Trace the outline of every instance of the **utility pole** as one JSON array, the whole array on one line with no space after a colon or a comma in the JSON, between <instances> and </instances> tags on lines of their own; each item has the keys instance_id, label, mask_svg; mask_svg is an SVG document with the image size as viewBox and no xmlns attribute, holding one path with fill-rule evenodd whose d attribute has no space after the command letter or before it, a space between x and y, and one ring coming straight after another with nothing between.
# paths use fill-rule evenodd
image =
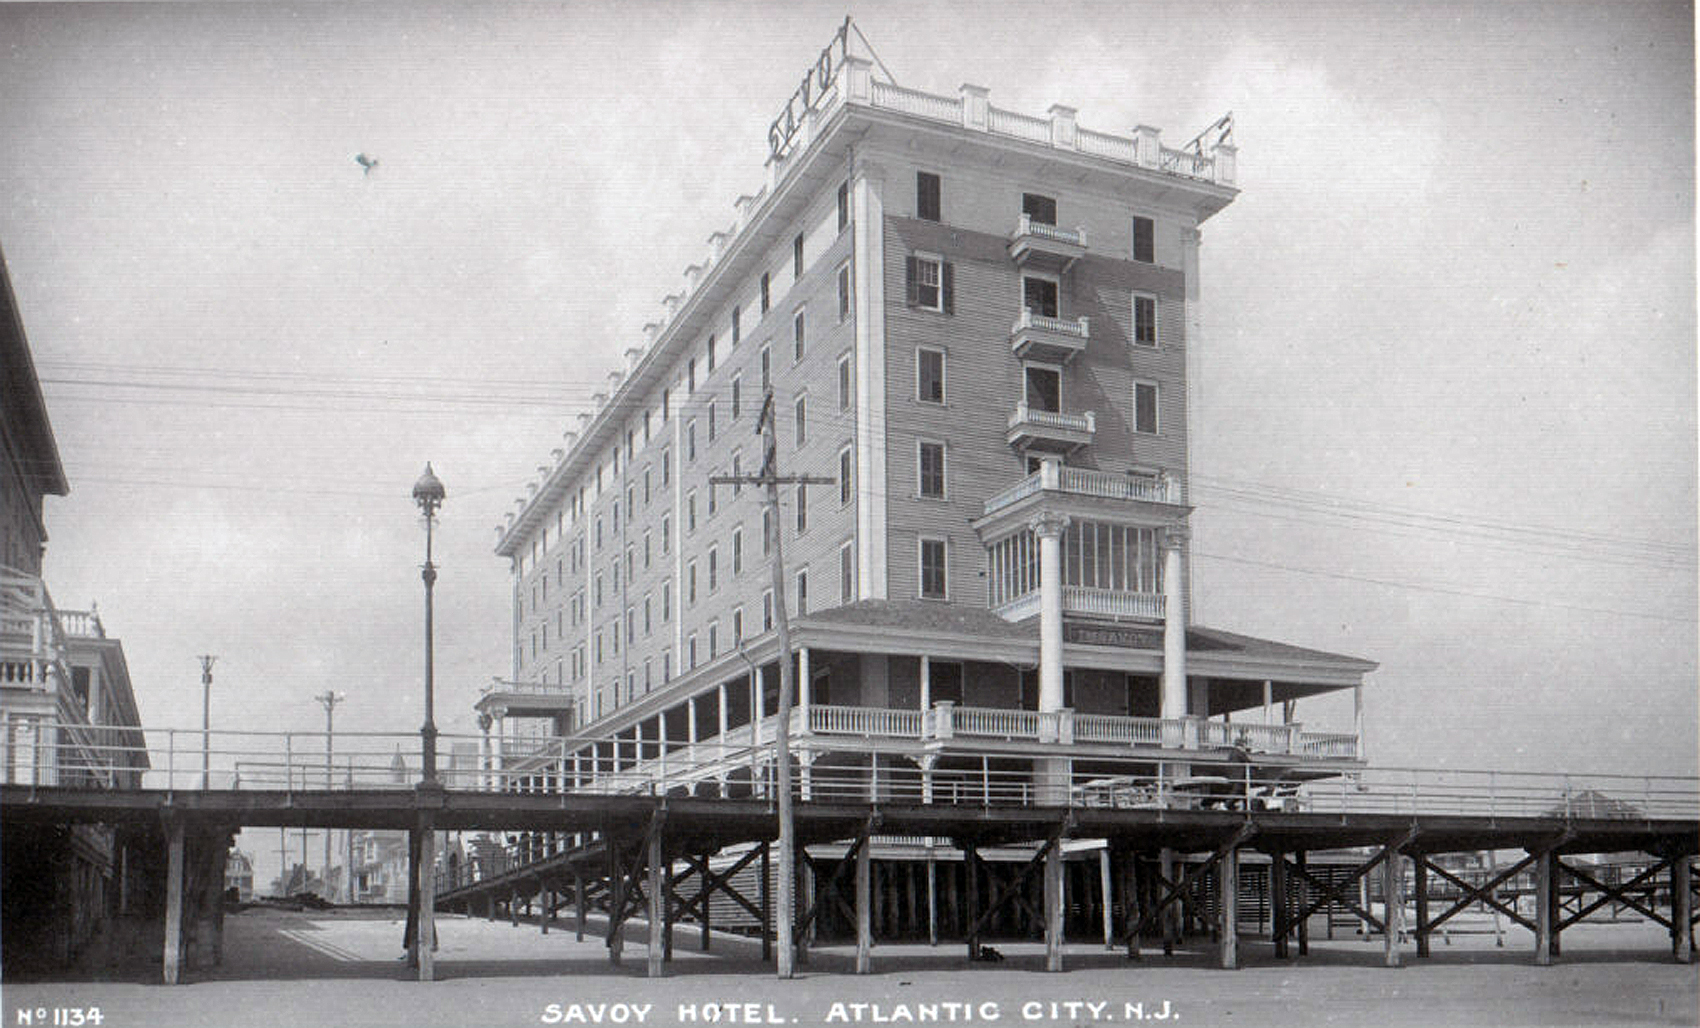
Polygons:
<instances>
[{"instance_id":1,"label":"utility pole","mask_svg":"<svg viewBox=\"0 0 1700 1028\"><path fill-rule=\"evenodd\" d=\"M792 979L794 972L795 875L794 870L795 827L791 785L789 728L794 691L787 606L785 600L783 550L778 488L780 484L833 484L835 479L818 476L778 474L775 416L772 389L767 390L755 431L763 437L764 458L759 474L752 476L711 476L710 484L761 485L767 489L768 525L780 675L780 691L775 722L775 762L777 766L779 860L778 865L776 930L777 942L776 970L778 979Z\"/></svg>"},{"instance_id":2,"label":"utility pole","mask_svg":"<svg viewBox=\"0 0 1700 1028\"><path fill-rule=\"evenodd\" d=\"M326 787L329 791L334 788L333 744L334 718L334 709L338 704L346 699L346 695L327 691L314 697L324 707L327 719L326 738ZM323 879L329 893L332 862L332 849L333 831L327 828L325 832L324 859L324 872ZM328 895L326 899L335 899Z\"/></svg>"},{"instance_id":3,"label":"utility pole","mask_svg":"<svg viewBox=\"0 0 1700 1028\"><path fill-rule=\"evenodd\" d=\"M203 774L201 787L204 792L210 787L210 689L212 682L212 667L217 658L217 655L200 655L200 659L202 670L203 698Z\"/></svg>"}]
</instances>

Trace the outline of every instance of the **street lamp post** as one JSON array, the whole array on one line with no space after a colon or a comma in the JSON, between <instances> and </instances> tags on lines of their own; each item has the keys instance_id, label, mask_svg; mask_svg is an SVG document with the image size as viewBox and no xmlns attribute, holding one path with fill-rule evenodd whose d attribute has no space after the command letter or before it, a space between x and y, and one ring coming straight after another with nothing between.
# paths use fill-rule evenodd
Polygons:
<instances>
[{"instance_id":1,"label":"street lamp post","mask_svg":"<svg viewBox=\"0 0 1700 1028\"><path fill-rule=\"evenodd\" d=\"M206 791L210 786L210 687L212 683L212 667L217 658L216 655L203 655L199 657L202 668L203 700L203 771L201 788Z\"/></svg>"},{"instance_id":2,"label":"street lamp post","mask_svg":"<svg viewBox=\"0 0 1700 1028\"><path fill-rule=\"evenodd\" d=\"M436 728L433 717L433 590L437 571L432 560L432 531L435 514L447 493L428 463L423 474L413 487L412 496L424 515L426 527L426 558L422 571L425 594L425 653L424 676L425 717L421 732L423 750L421 791L441 789L436 772ZM409 904L416 911L409 940L421 982L434 980L434 949L437 941L434 923L435 887L435 843L432 816L428 809L421 809L417 829L417 843L411 877L418 884Z\"/></svg>"},{"instance_id":3,"label":"street lamp post","mask_svg":"<svg viewBox=\"0 0 1700 1028\"><path fill-rule=\"evenodd\" d=\"M425 632L424 687L425 719L421 730L423 751L422 758L422 780L428 784L436 782L436 744L437 730L433 719L434 703L433 688L433 589L437 574L432 558L432 530L436 512L446 496L445 488L428 463L423 474L413 487L412 496L424 515L426 530L426 557L422 572L425 594Z\"/></svg>"},{"instance_id":4,"label":"street lamp post","mask_svg":"<svg viewBox=\"0 0 1700 1028\"><path fill-rule=\"evenodd\" d=\"M327 716L326 743L326 790L334 789L333 740L334 726L334 709L338 704L346 699L346 695L329 690L314 697L324 708ZM328 893L332 892L331 883L333 832L327 828L325 835L324 864L324 882ZM327 899L334 900L334 895L328 895Z\"/></svg>"}]
</instances>

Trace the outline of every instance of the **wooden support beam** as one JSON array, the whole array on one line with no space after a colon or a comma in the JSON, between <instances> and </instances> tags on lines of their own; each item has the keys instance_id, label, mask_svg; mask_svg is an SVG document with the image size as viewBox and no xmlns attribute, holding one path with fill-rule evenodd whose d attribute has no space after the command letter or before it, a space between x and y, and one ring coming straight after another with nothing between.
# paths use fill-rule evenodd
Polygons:
<instances>
[{"instance_id":1,"label":"wooden support beam","mask_svg":"<svg viewBox=\"0 0 1700 1028\"><path fill-rule=\"evenodd\" d=\"M1551 893L1550 908L1552 916L1550 921L1551 929L1548 946L1551 957L1556 958L1560 955L1562 928L1562 884L1565 871L1565 867L1556 850L1552 851L1552 871L1549 877L1547 887Z\"/></svg>"},{"instance_id":2,"label":"wooden support beam","mask_svg":"<svg viewBox=\"0 0 1700 1028\"><path fill-rule=\"evenodd\" d=\"M1671 922L1673 949L1673 956L1676 962L1686 964L1693 962L1695 951L1693 937L1691 880L1692 874L1688 855L1680 854L1671 863L1670 881L1671 891Z\"/></svg>"},{"instance_id":3,"label":"wooden support beam","mask_svg":"<svg viewBox=\"0 0 1700 1028\"><path fill-rule=\"evenodd\" d=\"M1414 867L1414 885L1416 953L1419 958L1430 958L1430 934L1428 882L1428 862L1425 855L1416 853L1413 857Z\"/></svg>"},{"instance_id":4,"label":"wooden support beam","mask_svg":"<svg viewBox=\"0 0 1700 1028\"><path fill-rule=\"evenodd\" d=\"M434 958L437 941L435 926L436 854L436 835L431 815L427 813L421 815L419 877L418 962L419 982L431 982L435 979Z\"/></svg>"},{"instance_id":5,"label":"wooden support beam","mask_svg":"<svg viewBox=\"0 0 1700 1028\"><path fill-rule=\"evenodd\" d=\"M167 859L166 903L162 969L164 984L178 985L183 955L183 931L185 886L185 843L183 821L172 817L166 824L168 850Z\"/></svg>"},{"instance_id":6,"label":"wooden support beam","mask_svg":"<svg viewBox=\"0 0 1700 1028\"><path fill-rule=\"evenodd\" d=\"M1388 967L1401 967L1400 938L1403 926L1403 877L1402 858L1395 844L1391 844L1384 848L1382 864L1382 889L1384 904L1384 964Z\"/></svg>"},{"instance_id":7,"label":"wooden support beam","mask_svg":"<svg viewBox=\"0 0 1700 1028\"><path fill-rule=\"evenodd\" d=\"M648 916L647 977L660 978L664 972L663 934L665 925L665 910L666 899L665 876L667 872L663 848L663 817L659 811L651 822L646 841L648 886L647 890Z\"/></svg>"},{"instance_id":8,"label":"wooden support beam","mask_svg":"<svg viewBox=\"0 0 1700 1028\"><path fill-rule=\"evenodd\" d=\"M1220 964L1223 969L1234 970L1240 966L1237 944L1239 864L1239 848L1233 845L1220 856L1217 868L1219 927Z\"/></svg>"},{"instance_id":9,"label":"wooden support beam","mask_svg":"<svg viewBox=\"0 0 1700 1028\"><path fill-rule=\"evenodd\" d=\"M551 889L547 886L540 888L539 892L540 914L540 934L547 935L549 930L549 923L553 913L553 894Z\"/></svg>"},{"instance_id":10,"label":"wooden support beam","mask_svg":"<svg viewBox=\"0 0 1700 1028\"><path fill-rule=\"evenodd\" d=\"M1044 918L1044 932L1046 947L1046 970L1055 972L1063 970L1063 925L1064 887L1063 864L1060 847L1053 841L1046 846L1043 868Z\"/></svg>"},{"instance_id":11,"label":"wooden support beam","mask_svg":"<svg viewBox=\"0 0 1700 1028\"><path fill-rule=\"evenodd\" d=\"M1535 931L1535 924L1520 914L1512 907L1499 900L1495 894L1495 890L1538 859L1537 855L1532 854L1503 872L1491 867L1488 880L1478 887L1438 865L1431 865L1428 870L1449 882L1458 886L1461 891L1460 898L1442 914L1431 919L1429 926L1431 931L1475 903L1485 904L1531 931Z\"/></svg>"},{"instance_id":12,"label":"wooden support beam","mask_svg":"<svg viewBox=\"0 0 1700 1028\"><path fill-rule=\"evenodd\" d=\"M517 927L519 918L519 914L521 903L520 895L517 888L510 888L509 904L510 926Z\"/></svg>"},{"instance_id":13,"label":"wooden support beam","mask_svg":"<svg viewBox=\"0 0 1700 1028\"><path fill-rule=\"evenodd\" d=\"M421 841L419 830L416 826L409 829L408 885L407 909L404 930L404 943L407 953L407 967L418 968L419 883L419 860Z\"/></svg>"},{"instance_id":14,"label":"wooden support beam","mask_svg":"<svg viewBox=\"0 0 1700 1028\"><path fill-rule=\"evenodd\" d=\"M1153 910L1145 913L1146 918L1154 912L1161 922L1162 946L1165 957L1172 957L1179 934L1181 909L1170 905L1171 899L1164 897ZM1175 850L1166 846L1160 851L1158 876L1163 886L1168 886L1175 880ZM1145 922L1143 918L1133 931L1137 935L1143 933Z\"/></svg>"},{"instance_id":15,"label":"wooden support beam","mask_svg":"<svg viewBox=\"0 0 1700 1028\"><path fill-rule=\"evenodd\" d=\"M966 885L965 908L965 921L968 926L966 940L969 961L973 962L979 960L979 929L981 922L979 911L979 861L977 847L972 841L962 844L965 862Z\"/></svg>"},{"instance_id":16,"label":"wooden support beam","mask_svg":"<svg viewBox=\"0 0 1700 1028\"><path fill-rule=\"evenodd\" d=\"M1300 850L1296 855L1297 859L1295 867L1300 873L1300 877L1294 882L1297 892L1295 903L1301 909L1305 909L1305 902L1308 898L1308 889L1304 874L1307 863L1307 851ZM1307 914L1297 918L1298 956L1307 956L1309 952L1309 916Z\"/></svg>"},{"instance_id":17,"label":"wooden support beam","mask_svg":"<svg viewBox=\"0 0 1700 1028\"><path fill-rule=\"evenodd\" d=\"M1535 894L1536 904L1535 935L1535 963L1539 966L1547 966L1552 963L1551 942L1553 935L1552 927L1554 922L1554 893L1552 886L1556 856L1552 850L1548 849L1535 854L1536 876Z\"/></svg>"},{"instance_id":18,"label":"wooden support beam","mask_svg":"<svg viewBox=\"0 0 1700 1028\"><path fill-rule=\"evenodd\" d=\"M758 921L761 932L761 957L764 963L773 959L774 933L772 902L771 862L770 843L764 841L759 844L760 860L759 883L759 901L760 911Z\"/></svg>"},{"instance_id":19,"label":"wooden support beam","mask_svg":"<svg viewBox=\"0 0 1700 1028\"><path fill-rule=\"evenodd\" d=\"M867 843L866 831L857 850L855 878L855 896L857 939L855 970L857 974L868 974L871 968L872 931L870 918L871 896L871 848Z\"/></svg>"},{"instance_id":20,"label":"wooden support beam","mask_svg":"<svg viewBox=\"0 0 1700 1028\"><path fill-rule=\"evenodd\" d=\"M1141 915L1143 906L1140 877L1138 870L1138 855L1131 851L1124 851L1122 861L1124 879L1123 896L1123 922L1127 939L1126 957L1137 961L1140 956L1140 938L1138 927L1142 921Z\"/></svg>"},{"instance_id":21,"label":"wooden support beam","mask_svg":"<svg viewBox=\"0 0 1700 1028\"><path fill-rule=\"evenodd\" d=\"M585 881L582 874L575 874L574 879L575 885L576 921L575 940L581 943L584 939L586 930L587 912L587 902L585 890Z\"/></svg>"},{"instance_id":22,"label":"wooden support beam","mask_svg":"<svg viewBox=\"0 0 1700 1028\"><path fill-rule=\"evenodd\" d=\"M709 953L711 942L711 909L710 894L712 887L709 866L710 854L704 853L697 865L701 882L699 897L698 915L700 926L700 951Z\"/></svg>"},{"instance_id":23,"label":"wooden support beam","mask_svg":"<svg viewBox=\"0 0 1700 1028\"><path fill-rule=\"evenodd\" d=\"M1113 856L1107 841L1104 848L1099 851L1099 892L1101 899L1101 915L1103 942L1106 950L1113 950L1115 946L1115 938L1113 908Z\"/></svg>"},{"instance_id":24,"label":"wooden support beam","mask_svg":"<svg viewBox=\"0 0 1700 1028\"><path fill-rule=\"evenodd\" d=\"M929 945L936 947L938 942L937 862L933 855L929 852L926 862L928 933Z\"/></svg>"},{"instance_id":25,"label":"wooden support beam","mask_svg":"<svg viewBox=\"0 0 1700 1028\"><path fill-rule=\"evenodd\" d=\"M1289 916L1291 912L1289 906L1289 896L1285 853L1280 851L1270 852L1270 903L1272 915L1271 931L1273 938L1275 958L1284 959L1290 957L1288 941L1290 930Z\"/></svg>"},{"instance_id":26,"label":"wooden support beam","mask_svg":"<svg viewBox=\"0 0 1700 1028\"><path fill-rule=\"evenodd\" d=\"M1613 901L1619 902L1647 918L1673 931L1678 919L1664 916L1651 903L1638 900L1630 893L1644 882L1651 884L1667 866L1674 875L1679 858L1659 860L1629 881L1618 886L1609 886L1574 866L1562 865L1564 872L1584 886L1591 886L1603 894L1590 903L1578 904L1578 909L1555 925L1555 934L1583 920L1595 910Z\"/></svg>"}]
</instances>

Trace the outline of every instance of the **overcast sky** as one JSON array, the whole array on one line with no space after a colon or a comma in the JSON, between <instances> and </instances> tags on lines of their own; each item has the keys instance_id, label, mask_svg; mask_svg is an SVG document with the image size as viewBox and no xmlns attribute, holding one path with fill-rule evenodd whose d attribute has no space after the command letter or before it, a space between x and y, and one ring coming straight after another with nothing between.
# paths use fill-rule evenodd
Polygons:
<instances>
[{"instance_id":1,"label":"overcast sky","mask_svg":"<svg viewBox=\"0 0 1700 1028\"><path fill-rule=\"evenodd\" d=\"M428 459L449 488L439 535L438 724L469 733L478 686L509 671L509 580L492 531L613 366L762 176L766 126L847 11L840 5L778 2L519 5L0 5L0 235L73 491L49 502L48 582L61 608L98 607L124 643L146 723L199 725L199 653L217 653L214 725L258 729L322 727L316 692L345 691L338 728L411 732L420 722L421 529L408 490ZM1029 7L863 3L850 12L899 83L944 94L973 81L999 106L1039 115L1053 102L1077 106L1082 126L1122 134L1153 123L1177 146L1232 109L1243 195L1205 226L1193 434L1198 622L1381 661L1368 692L1370 757L1378 763L1682 773L1696 772L1696 437L1693 20L1684 4L1050 3L1037 21ZM1349 708L1322 703L1299 714L1318 728L1349 730Z\"/></svg>"}]
</instances>

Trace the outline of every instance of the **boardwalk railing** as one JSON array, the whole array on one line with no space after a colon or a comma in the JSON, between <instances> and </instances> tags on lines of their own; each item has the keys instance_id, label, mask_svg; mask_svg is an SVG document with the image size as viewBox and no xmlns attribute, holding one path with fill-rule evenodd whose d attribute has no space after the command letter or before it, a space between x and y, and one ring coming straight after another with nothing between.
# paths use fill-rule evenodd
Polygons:
<instances>
[{"instance_id":1,"label":"boardwalk railing","mask_svg":"<svg viewBox=\"0 0 1700 1028\"><path fill-rule=\"evenodd\" d=\"M933 763L908 754L843 750L842 736L854 732L893 739L937 736L946 721L954 739L1053 739L1172 746L1187 725L1172 720L958 707L942 703L929 712L832 707L810 708L810 726L834 729L796 738L796 790L811 801L1297 811L1323 814L1472 815L1618 821L1700 818L1700 779L1691 776L1575 774L1417 768L1331 769L1317 763L1249 759L1207 749L1133 756L1116 761L1127 773L1105 775L1103 757L1091 757L1092 773L1055 770L1038 754L1031 769L1010 769L1008 753L948 753ZM8 763L7 785L119 789L124 781L102 770L148 762L140 787L169 790L259 790L291 792L411 790L419 783L417 733L277 733L150 729L145 746L126 744L116 732L87 733L87 726L65 725L86 735L79 745L59 751L52 775L28 764ZM533 741L555 758L521 768L506 764L478 736L440 736L439 778L450 790L556 794L589 793L745 798L771 796L771 717L756 736L742 729L727 734L742 739L697 741L575 736ZM1323 750L1349 737L1298 732L1301 750ZM1297 726L1266 726L1274 734Z\"/></svg>"}]
</instances>

